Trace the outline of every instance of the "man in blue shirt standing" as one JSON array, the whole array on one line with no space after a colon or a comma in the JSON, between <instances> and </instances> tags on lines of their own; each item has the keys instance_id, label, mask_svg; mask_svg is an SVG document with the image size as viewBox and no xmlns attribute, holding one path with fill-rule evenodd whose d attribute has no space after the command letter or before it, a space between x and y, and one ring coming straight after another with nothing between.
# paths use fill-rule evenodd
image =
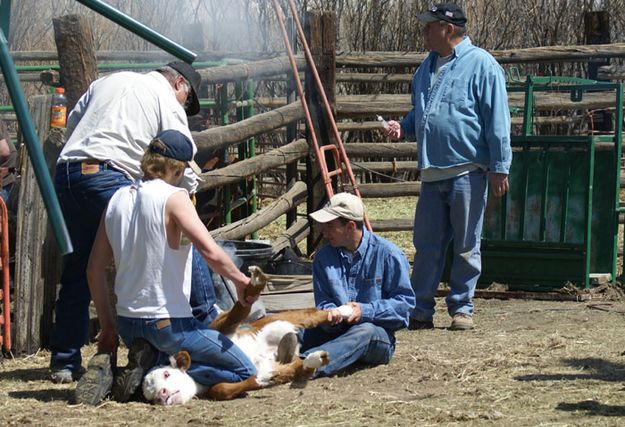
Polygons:
<instances>
[{"instance_id":1,"label":"man in blue shirt standing","mask_svg":"<svg viewBox=\"0 0 625 427\"><path fill-rule=\"evenodd\" d=\"M444 266L447 246L453 239L453 257L449 286L450 290L446 300L448 312L452 318L451 330L473 329L473 295L481 270L480 240L488 187L497 198L508 192L508 173L512 157L510 145L510 118L503 70L489 53L473 45L466 35L466 18L462 9L453 3L441 3L417 17L424 24L423 33L425 45L431 52L415 73L412 86L412 110L401 122L389 121L386 134L395 140L405 136L416 136L419 166L422 185L415 215L413 241L416 249L411 280L416 298L416 306L411 315L409 329L433 329L435 296Z\"/></svg>"},{"instance_id":2,"label":"man in blue shirt standing","mask_svg":"<svg viewBox=\"0 0 625 427\"><path fill-rule=\"evenodd\" d=\"M324 208L310 214L312 219L322 224L322 233L328 243L316 253L313 263L313 276L315 303L318 309L329 309L330 324L304 332L302 347L303 356L319 350L324 350L329 353L330 364L316 371L316 376L332 375L357 362L365 363L370 365L387 364L393 355L395 347L394 331L406 327L410 310L414 308L414 296L409 279L409 265L402 251L395 245L363 228L364 206L360 198L348 193L340 193L333 196Z\"/></svg>"}]
</instances>

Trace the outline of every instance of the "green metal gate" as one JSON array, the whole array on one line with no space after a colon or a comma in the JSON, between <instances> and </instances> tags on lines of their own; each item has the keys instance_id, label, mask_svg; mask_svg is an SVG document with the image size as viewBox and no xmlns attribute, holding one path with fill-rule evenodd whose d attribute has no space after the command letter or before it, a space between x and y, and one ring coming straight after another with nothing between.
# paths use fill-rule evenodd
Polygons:
<instances>
[{"instance_id":1,"label":"green metal gate","mask_svg":"<svg viewBox=\"0 0 625 427\"><path fill-rule=\"evenodd\" d=\"M509 177L510 190L504 198L489 197L485 214L481 246L483 270L479 286L484 287L496 282L510 285L511 289L530 290L548 290L561 287L567 282L589 288L593 274L603 274L614 282L616 274L622 120L622 85L569 78L536 78L528 77L524 85L508 91L525 91L524 119L522 136L512 136L513 159ZM572 101L581 101L586 92L601 92L614 99L614 115L615 131L609 135L533 135L534 92L569 92Z\"/></svg>"}]
</instances>

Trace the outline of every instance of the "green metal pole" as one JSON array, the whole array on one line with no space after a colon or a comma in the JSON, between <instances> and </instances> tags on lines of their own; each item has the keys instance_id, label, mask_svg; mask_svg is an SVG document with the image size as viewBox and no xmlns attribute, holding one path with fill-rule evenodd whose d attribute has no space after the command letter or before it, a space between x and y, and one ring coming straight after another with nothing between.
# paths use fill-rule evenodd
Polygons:
<instances>
[{"instance_id":1,"label":"green metal pole","mask_svg":"<svg viewBox=\"0 0 625 427\"><path fill-rule=\"evenodd\" d=\"M109 5L99 0L76 0L80 3L86 6L121 26L125 28L173 55L190 64L196 59L197 55L191 51L166 38L153 30L126 15Z\"/></svg>"},{"instance_id":2,"label":"green metal pole","mask_svg":"<svg viewBox=\"0 0 625 427\"><path fill-rule=\"evenodd\" d=\"M616 107L614 116L615 130L614 145L615 143L615 162L614 167L615 181L615 210L614 227L615 231L613 241L613 253L614 253L612 265L612 284L616 283L618 244L619 215L620 201L620 172L622 152L623 113L623 84L619 82L616 86ZM625 267L621 273L621 277L625 275Z\"/></svg>"},{"instance_id":3,"label":"green metal pole","mask_svg":"<svg viewBox=\"0 0 625 427\"><path fill-rule=\"evenodd\" d=\"M228 90L227 83L224 83L220 89L219 110L222 125L226 125L229 124L229 111ZM224 224L230 224L232 221L232 209L230 185L227 185L223 187L223 221ZM224 148L222 153L224 161L224 167L229 163L228 154L228 148Z\"/></svg>"},{"instance_id":4,"label":"green metal pole","mask_svg":"<svg viewBox=\"0 0 625 427\"><path fill-rule=\"evenodd\" d=\"M8 40L9 34L10 24L11 0L0 0L0 27L5 35Z\"/></svg>"},{"instance_id":5,"label":"green metal pole","mask_svg":"<svg viewBox=\"0 0 625 427\"><path fill-rule=\"evenodd\" d=\"M8 91L15 109L19 124L23 134L33 168L55 237L59 246L60 251L63 255L73 252L73 248L54 188L52 183L38 138L15 70L15 66L9 52L8 42L3 32L0 32L0 63Z\"/></svg>"},{"instance_id":6,"label":"green metal pole","mask_svg":"<svg viewBox=\"0 0 625 427\"><path fill-rule=\"evenodd\" d=\"M249 198L247 183L245 179L240 181L238 186L242 195L235 203L236 207L240 205L239 213L240 212L239 218L245 217L249 216L249 208L248 210ZM243 91L242 87L243 83L240 81L235 81L235 101L237 106L235 110L237 122L243 121L245 118L245 108L240 101L243 99ZM248 158L247 147L247 142L243 142L238 145L237 150L238 160L240 161Z\"/></svg>"},{"instance_id":7,"label":"green metal pole","mask_svg":"<svg viewBox=\"0 0 625 427\"><path fill-rule=\"evenodd\" d=\"M251 199L249 203L250 209L250 214L256 213L257 209L257 187L256 176L253 176L250 183L250 187ZM256 139L252 137L247 142L247 155L251 158L255 156ZM254 99L254 83L250 78L247 82L246 100L250 101ZM253 117L255 113L253 103L249 102L246 108L245 117L249 118ZM257 239L259 234L255 231L252 234L252 239Z\"/></svg>"}]
</instances>

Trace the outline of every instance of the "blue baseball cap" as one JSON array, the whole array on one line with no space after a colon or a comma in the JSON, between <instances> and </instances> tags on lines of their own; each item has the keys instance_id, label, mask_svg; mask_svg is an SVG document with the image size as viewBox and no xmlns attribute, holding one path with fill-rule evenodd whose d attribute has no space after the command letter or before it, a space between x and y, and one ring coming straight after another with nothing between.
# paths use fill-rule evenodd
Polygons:
<instances>
[{"instance_id":1,"label":"blue baseball cap","mask_svg":"<svg viewBox=\"0 0 625 427\"><path fill-rule=\"evenodd\" d=\"M198 165L193 161L193 144L187 136L176 130L166 130L161 132L155 137L153 141L158 140L164 145L164 148L150 143L149 149L151 152L159 154L169 158L185 162L192 169L195 174L200 175L202 172Z\"/></svg>"}]
</instances>

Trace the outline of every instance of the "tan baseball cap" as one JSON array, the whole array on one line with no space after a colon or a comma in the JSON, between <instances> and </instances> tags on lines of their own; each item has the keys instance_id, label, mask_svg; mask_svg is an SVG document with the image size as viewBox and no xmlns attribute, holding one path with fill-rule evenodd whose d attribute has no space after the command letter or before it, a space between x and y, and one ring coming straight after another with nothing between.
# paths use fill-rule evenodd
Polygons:
<instances>
[{"instance_id":1,"label":"tan baseball cap","mask_svg":"<svg viewBox=\"0 0 625 427\"><path fill-rule=\"evenodd\" d=\"M326 223L340 217L350 220L357 221L363 221L364 217L364 206L360 198L352 194L343 192L337 194L332 197L325 207L310 214L310 217L314 220L320 223Z\"/></svg>"}]
</instances>

